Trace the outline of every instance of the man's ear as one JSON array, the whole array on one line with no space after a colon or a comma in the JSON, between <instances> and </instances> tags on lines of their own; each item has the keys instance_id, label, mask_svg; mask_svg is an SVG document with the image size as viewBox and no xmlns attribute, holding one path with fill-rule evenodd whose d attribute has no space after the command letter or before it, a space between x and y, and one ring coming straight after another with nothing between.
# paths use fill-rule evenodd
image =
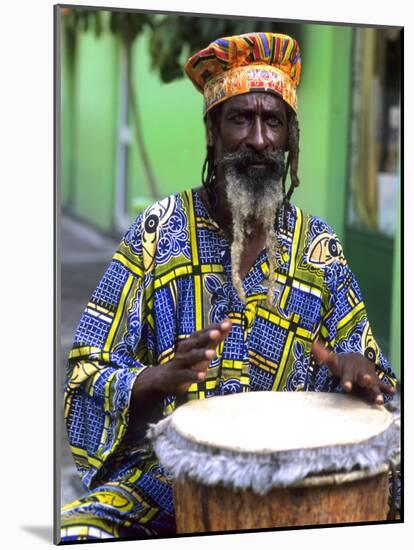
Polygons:
<instances>
[{"instance_id":1,"label":"man's ear","mask_svg":"<svg viewBox=\"0 0 414 550\"><path fill-rule=\"evenodd\" d=\"M207 146L209 146L209 147L214 145L214 135L213 124L210 116L207 113L205 122L206 128L206 134Z\"/></svg>"}]
</instances>

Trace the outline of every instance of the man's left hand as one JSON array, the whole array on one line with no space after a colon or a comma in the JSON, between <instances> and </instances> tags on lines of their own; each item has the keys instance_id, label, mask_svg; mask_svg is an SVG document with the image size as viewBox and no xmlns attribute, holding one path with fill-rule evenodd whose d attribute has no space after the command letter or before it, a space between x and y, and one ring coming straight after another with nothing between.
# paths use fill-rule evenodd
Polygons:
<instances>
[{"instance_id":1,"label":"man's left hand","mask_svg":"<svg viewBox=\"0 0 414 550\"><path fill-rule=\"evenodd\" d=\"M325 363L328 367L332 375L338 378L345 392L361 395L371 402L381 405L384 404L384 400L383 393L394 396L395 388L383 382L379 379L375 369L375 365L372 363L361 354L357 353L338 354L325 348L321 342L315 341L312 346L312 354L319 363Z\"/></svg>"}]
</instances>

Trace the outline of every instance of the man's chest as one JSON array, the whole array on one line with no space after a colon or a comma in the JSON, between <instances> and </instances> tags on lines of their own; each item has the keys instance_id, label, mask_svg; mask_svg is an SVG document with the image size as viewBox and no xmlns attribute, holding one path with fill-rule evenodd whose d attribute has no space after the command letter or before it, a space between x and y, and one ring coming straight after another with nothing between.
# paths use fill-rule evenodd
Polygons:
<instances>
[{"instance_id":1,"label":"man's chest","mask_svg":"<svg viewBox=\"0 0 414 550\"><path fill-rule=\"evenodd\" d=\"M260 254L265 246L266 241L265 237L259 235L256 239L253 237L248 240L240 253L240 271L239 269L240 278L243 280L255 264Z\"/></svg>"},{"instance_id":2,"label":"man's chest","mask_svg":"<svg viewBox=\"0 0 414 550\"><path fill-rule=\"evenodd\" d=\"M245 304L240 301L231 282L225 272L209 272L201 274L199 285L194 277L181 278L172 284L170 289L164 287L154 302L154 318L157 355L161 361L171 359L177 341L186 338L196 330L229 318L232 322L232 331L217 351L217 356L209 366L206 380L190 388L189 395L200 397L250 389L255 390L268 390L295 389L305 384L309 367L311 344L319 330L321 322L321 293L314 287L308 286L284 275L279 275L276 286L274 303L270 307L266 299L267 289L265 277L254 279L254 269L245 280L247 291Z\"/></svg>"}]
</instances>

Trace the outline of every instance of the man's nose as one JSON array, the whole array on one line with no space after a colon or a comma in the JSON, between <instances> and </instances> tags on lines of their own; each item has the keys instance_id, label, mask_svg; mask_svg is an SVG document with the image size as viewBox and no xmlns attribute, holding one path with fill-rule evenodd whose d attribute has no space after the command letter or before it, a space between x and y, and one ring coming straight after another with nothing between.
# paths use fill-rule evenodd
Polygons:
<instances>
[{"instance_id":1,"label":"man's nose","mask_svg":"<svg viewBox=\"0 0 414 550\"><path fill-rule=\"evenodd\" d=\"M247 138L246 145L259 152L263 151L267 148L268 144L266 136L266 130L264 122L260 117L255 117L254 121L251 128Z\"/></svg>"}]
</instances>

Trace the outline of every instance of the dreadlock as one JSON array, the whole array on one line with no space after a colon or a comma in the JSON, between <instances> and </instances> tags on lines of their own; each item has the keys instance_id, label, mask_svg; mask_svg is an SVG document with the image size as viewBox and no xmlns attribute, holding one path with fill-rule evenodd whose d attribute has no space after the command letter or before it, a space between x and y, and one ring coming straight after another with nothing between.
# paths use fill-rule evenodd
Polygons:
<instances>
[{"instance_id":1,"label":"dreadlock","mask_svg":"<svg viewBox=\"0 0 414 550\"><path fill-rule=\"evenodd\" d=\"M283 188L284 224L286 228L287 224L287 210L291 207L290 200L295 188L299 186L298 170L299 150L299 135L300 133L298 121L296 114L288 105L288 136L287 151L288 153L285 171L282 182ZM216 179L214 147L207 144L207 154L202 169L202 182L206 192L210 207L214 209L217 205ZM221 111L222 104L219 104L208 113L206 117L210 117L213 127L217 128ZM291 183L286 193L286 181L289 171Z\"/></svg>"},{"instance_id":2,"label":"dreadlock","mask_svg":"<svg viewBox=\"0 0 414 550\"><path fill-rule=\"evenodd\" d=\"M298 169L299 151L299 137L300 133L298 120L295 111L288 106L288 138L287 149L288 153L284 177L282 182L284 199L283 200L283 222L286 232L287 230L287 212L291 207L290 200L295 188L299 186L300 182L297 173ZM288 190L286 193L286 180L289 171L290 173L290 178L291 182Z\"/></svg>"},{"instance_id":3,"label":"dreadlock","mask_svg":"<svg viewBox=\"0 0 414 550\"><path fill-rule=\"evenodd\" d=\"M214 147L207 145L207 154L205 160L203 164L202 173L202 182L206 192L209 204L211 208L215 208L217 205L216 180L215 168L215 164Z\"/></svg>"},{"instance_id":4,"label":"dreadlock","mask_svg":"<svg viewBox=\"0 0 414 550\"><path fill-rule=\"evenodd\" d=\"M299 135L300 133L298 120L295 112L289 107L288 122L288 142L287 146L288 156L284 178L283 177L284 192L286 199L289 202L295 188L299 186L299 180L297 172L298 171L299 149ZM287 176L289 169L290 173L291 184L287 193L285 193L285 183Z\"/></svg>"},{"instance_id":5,"label":"dreadlock","mask_svg":"<svg viewBox=\"0 0 414 550\"><path fill-rule=\"evenodd\" d=\"M202 182L206 192L210 208L215 208L217 205L216 178L214 147L213 145L207 145L207 152L205 160L203 164L202 173ZM207 115L212 124L213 128L217 129L221 112L222 104L219 104L210 111Z\"/></svg>"}]
</instances>

